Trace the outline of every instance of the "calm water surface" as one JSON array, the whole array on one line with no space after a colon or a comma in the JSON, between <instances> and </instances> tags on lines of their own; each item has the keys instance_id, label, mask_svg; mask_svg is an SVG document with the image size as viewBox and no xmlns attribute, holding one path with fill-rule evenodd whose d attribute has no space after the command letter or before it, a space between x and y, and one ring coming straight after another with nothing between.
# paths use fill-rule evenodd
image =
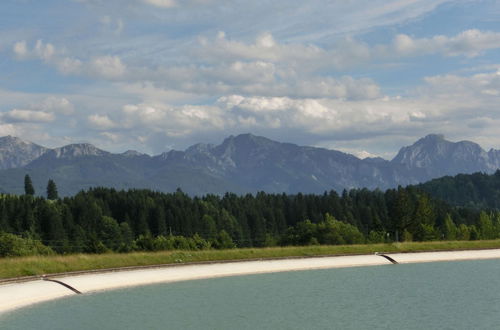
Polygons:
<instances>
[{"instance_id":1,"label":"calm water surface","mask_svg":"<svg viewBox=\"0 0 500 330\"><path fill-rule=\"evenodd\" d=\"M221 329L500 329L500 260L493 260L366 267L281 273L212 279L150 286L71 297L37 305L10 313L0 318L0 329Z\"/></svg>"}]
</instances>

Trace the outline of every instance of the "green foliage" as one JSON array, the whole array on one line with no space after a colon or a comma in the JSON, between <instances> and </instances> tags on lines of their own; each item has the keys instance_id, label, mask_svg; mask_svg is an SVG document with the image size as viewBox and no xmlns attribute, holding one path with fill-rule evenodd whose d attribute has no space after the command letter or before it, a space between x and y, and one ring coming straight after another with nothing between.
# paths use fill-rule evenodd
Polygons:
<instances>
[{"instance_id":1,"label":"green foliage","mask_svg":"<svg viewBox=\"0 0 500 330\"><path fill-rule=\"evenodd\" d=\"M470 228L464 224L460 224L458 227L456 237L457 240L470 240L471 237Z\"/></svg>"},{"instance_id":2,"label":"green foliage","mask_svg":"<svg viewBox=\"0 0 500 330\"><path fill-rule=\"evenodd\" d=\"M32 196L35 194L35 190L33 186L32 181L29 175L27 174L26 173L24 180L24 190L26 195L28 195Z\"/></svg>"},{"instance_id":3,"label":"green foliage","mask_svg":"<svg viewBox=\"0 0 500 330\"><path fill-rule=\"evenodd\" d=\"M41 255L50 255L55 253L48 247L43 245L40 241L29 238L23 238L12 234L0 232L0 257L13 257L18 256Z\"/></svg>"},{"instance_id":4,"label":"green foliage","mask_svg":"<svg viewBox=\"0 0 500 330\"><path fill-rule=\"evenodd\" d=\"M362 234L355 226L337 220L332 216L326 213L325 220L315 224L308 220L299 223L294 227L289 228L283 239L282 243L285 245L307 245L326 244L330 245L351 244L359 244L364 243L365 240Z\"/></svg>"},{"instance_id":5,"label":"green foliage","mask_svg":"<svg viewBox=\"0 0 500 330\"><path fill-rule=\"evenodd\" d=\"M493 209L500 210L500 170L497 170L494 174L490 175L484 173L464 174L460 174L454 177L448 176L440 178L418 185L418 188L427 192L431 195L453 205L478 209Z\"/></svg>"},{"instance_id":6,"label":"green foliage","mask_svg":"<svg viewBox=\"0 0 500 330\"><path fill-rule=\"evenodd\" d=\"M385 242L386 236L385 232L376 231L372 230L369 234L367 239L367 243L371 243L372 244L377 243L381 243Z\"/></svg>"},{"instance_id":7,"label":"green foliage","mask_svg":"<svg viewBox=\"0 0 500 330\"><path fill-rule=\"evenodd\" d=\"M213 244L215 248L220 249L231 249L236 247L232 239L229 235L225 230L221 230L218 234L216 239Z\"/></svg>"},{"instance_id":8,"label":"green foliage","mask_svg":"<svg viewBox=\"0 0 500 330\"><path fill-rule=\"evenodd\" d=\"M447 214L445 220L444 219L443 231L444 239L449 240L453 240L457 239L459 235L457 227L453 221L450 215L451 214Z\"/></svg>"},{"instance_id":9,"label":"green foliage","mask_svg":"<svg viewBox=\"0 0 500 330\"><path fill-rule=\"evenodd\" d=\"M479 228L479 234L481 239L493 239L497 237L497 232L492 220L492 217L485 212L484 211L480 213L478 226Z\"/></svg>"},{"instance_id":10,"label":"green foliage","mask_svg":"<svg viewBox=\"0 0 500 330\"><path fill-rule=\"evenodd\" d=\"M135 241L135 245L138 250L143 251L158 251L181 250L204 250L212 248L210 242L204 239L196 233L193 237L175 236L171 235L167 236L161 236L153 237L150 235L140 235Z\"/></svg>"},{"instance_id":11,"label":"green foliage","mask_svg":"<svg viewBox=\"0 0 500 330\"><path fill-rule=\"evenodd\" d=\"M57 188L55 182L51 179L49 179L47 186L47 199L50 200L54 200L58 199L58 193Z\"/></svg>"},{"instance_id":12,"label":"green foliage","mask_svg":"<svg viewBox=\"0 0 500 330\"><path fill-rule=\"evenodd\" d=\"M396 240L400 241L469 240L500 238L500 212L460 208L450 206L413 187L400 188L384 191L370 191L366 189L345 191L339 196L334 190L321 195L298 194L294 195L257 193L240 196L228 193L223 196L209 195L201 197L190 197L180 190L169 194L143 190L117 191L113 189L97 188L82 192L70 198L48 200L33 196L0 195L0 231L40 241L59 254L86 252L90 253L148 251L225 249L247 247L266 247L280 245L330 245L392 242Z\"/></svg>"}]
</instances>

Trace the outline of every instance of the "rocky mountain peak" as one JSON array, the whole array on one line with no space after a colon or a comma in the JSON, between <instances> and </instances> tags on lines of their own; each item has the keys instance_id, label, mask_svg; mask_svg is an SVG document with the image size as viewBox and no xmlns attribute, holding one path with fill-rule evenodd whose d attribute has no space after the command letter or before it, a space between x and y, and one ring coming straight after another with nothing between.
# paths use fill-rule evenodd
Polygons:
<instances>
[{"instance_id":1,"label":"rocky mountain peak","mask_svg":"<svg viewBox=\"0 0 500 330\"><path fill-rule=\"evenodd\" d=\"M128 150L120 154L123 156L128 157L139 157L145 155L144 153L141 153L135 150Z\"/></svg>"},{"instance_id":2,"label":"rocky mountain peak","mask_svg":"<svg viewBox=\"0 0 500 330\"><path fill-rule=\"evenodd\" d=\"M11 144L9 145L19 144L23 144L27 143L25 142L19 138L9 135L8 136L0 137L0 145L6 145Z\"/></svg>"},{"instance_id":3,"label":"rocky mountain peak","mask_svg":"<svg viewBox=\"0 0 500 330\"><path fill-rule=\"evenodd\" d=\"M102 156L107 155L110 153L97 148L93 144L85 143L81 143L79 144L72 144L64 146L59 148L53 149L54 154L56 158L71 158L87 156Z\"/></svg>"},{"instance_id":4,"label":"rocky mountain peak","mask_svg":"<svg viewBox=\"0 0 500 330\"><path fill-rule=\"evenodd\" d=\"M431 143L448 142L445 140L445 136L442 134L429 134L424 137L418 140L416 143L423 142Z\"/></svg>"},{"instance_id":5,"label":"rocky mountain peak","mask_svg":"<svg viewBox=\"0 0 500 330\"><path fill-rule=\"evenodd\" d=\"M446 140L443 135L437 134L430 134L420 139L410 146L402 147L396 156L392 161L394 163L401 164L408 168L420 168L428 166L436 159L446 157L453 143Z\"/></svg>"},{"instance_id":6,"label":"rocky mountain peak","mask_svg":"<svg viewBox=\"0 0 500 330\"><path fill-rule=\"evenodd\" d=\"M211 151L214 147L214 145L210 144L203 143L200 143L193 145L186 149L186 154L200 153L205 154L210 153Z\"/></svg>"},{"instance_id":7,"label":"rocky mountain peak","mask_svg":"<svg viewBox=\"0 0 500 330\"><path fill-rule=\"evenodd\" d=\"M4 169L20 167L24 166L45 153L48 149L33 143L24 141L19 138L11 136L0 137L0 169Z\"/></svg>"},{"instance_id":8,"label":"rocky mountain peak","mask_svg":"<svg viewBox=\"0 0 500 330\"><path fill-rule=\"evenodd\" d=\"M55 178L73 192L89 186L104 185L119 187L149 187L167 192L180 187L184 190L199 193L226 192L251 192L259 191L296 193L301 192L323 192L332 189L338 190L364 187L372 189L381 189L420 182L446 175L480 172L493 173L500 167L500 151L493 149L486 153L479 145L468 141L452 142L445 139L443 135L431 134L402 149L392 161L376 158L359 159L351 155L338 151L279 142L250 134L243 134L227 138L217 146L201 143L192 146L183 151L172 150L150 158L134 151L113 155L88 143L74 144L54 149L47 149L11 136L0 138L0 168L24 167L40 182L46 182L48 178ZM14 179L9 169L0 174L0 186L19 189L25 170L14 172L20 176Z\"/></svg>"},{"instance_id":9,"label":"rocky mountain peak","mask_svg":"<svg viewBox=\"0 0 500 330\"><path fill-rule=\"evenodd\" d=\"M447 175L454 175L460 173L469 173L481 171L490 171L495 169L497 165L495 160L491 159L492 153L487 153L477 144L473 142L467 141L452 142L445 139L443 135L433 134L420 139L411 146L403 147L390 163L401 165L411 171L417 171L422 178L421 180Z\"/></svg>"}]
</instances>

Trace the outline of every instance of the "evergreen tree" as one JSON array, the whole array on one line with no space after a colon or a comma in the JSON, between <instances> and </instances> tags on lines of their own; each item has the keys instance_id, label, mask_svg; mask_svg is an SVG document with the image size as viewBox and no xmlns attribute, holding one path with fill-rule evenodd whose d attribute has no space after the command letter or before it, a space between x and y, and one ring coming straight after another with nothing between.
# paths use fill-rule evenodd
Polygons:
<instances>
[{"instance_id":1,"label":"evergreen tree","mask_svg":"<svg viewBox=\"0 0 500 330\"><path fill-rule=\"evenodd\" d=\"M24 186L25 194L33 196L35 193L35 192L30 176L27 174L26 173L24 180Z\"/></svg>"},{"instance_id":2,"label":"evergreen tree","mask_svg":"<svg viewBox=\"0 0 500 330\"><path fill-rule=\"evenodd\" d=\"M47 199L51 200L55 200L58 199L58 193L57 188L55 182L51 179L49 179L47 186Z\"/></svg>"}]
</instances>

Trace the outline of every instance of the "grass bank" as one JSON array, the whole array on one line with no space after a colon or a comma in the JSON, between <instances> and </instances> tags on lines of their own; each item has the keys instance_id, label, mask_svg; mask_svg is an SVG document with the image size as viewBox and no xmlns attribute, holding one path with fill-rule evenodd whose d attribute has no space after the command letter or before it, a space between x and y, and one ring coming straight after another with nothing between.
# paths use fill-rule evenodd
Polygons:
<instances>
[{"instance_id":1,"label":"grass bank","mask_svg":"<svg viewBox=\"0 0 500 330\"><path fill-rule=\"evenodd\" d=\"M220 250L188 251L138 252L123 254L114 253L97 255L85 254L54 256L39 256L8 258L0 258L0 279L4 279L28 276L77 271L99 270L113 268L199 262L260 259L271 258L302 257L355 254L371 254L375 252L412 252L479 249L500 248L500 240L489 240L487 241L451 241L429 242L412 242L404 243L328 246L281 247Z\"/></svg>"}]
</instances>

